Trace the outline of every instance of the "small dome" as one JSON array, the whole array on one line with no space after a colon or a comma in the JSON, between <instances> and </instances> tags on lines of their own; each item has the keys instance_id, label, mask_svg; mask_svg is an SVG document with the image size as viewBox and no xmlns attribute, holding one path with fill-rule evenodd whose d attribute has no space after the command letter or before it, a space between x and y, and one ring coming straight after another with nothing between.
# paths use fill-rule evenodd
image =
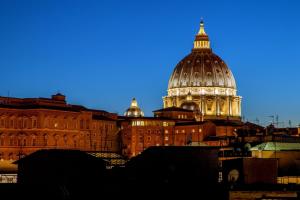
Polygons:
<instances>
[{"instance_id":1,"label":"small dome","mask_svg":"<svg viewBox=\"0 0 300 200\"><path fill-rule=\"evenodd\" d=\"M186 97L186 101L181 104L181 108L189 110L195 111L199 109L199 107L194 101L193 103L193 98L190 92L189 92L187 96Z\"/></svg>"},{"instance_id":2,"label":"small dome","mask_svg":"<svg viewBox=\"0 0 300 200\"><path fill-rule=\"evenodd\" d=\"M124 114L124 116L129 117L144 117L144 113L143 112L139 107L135 98L133 98L131 102L131 104L129 108L128 108Z\"/></svg>"}]
</instances>

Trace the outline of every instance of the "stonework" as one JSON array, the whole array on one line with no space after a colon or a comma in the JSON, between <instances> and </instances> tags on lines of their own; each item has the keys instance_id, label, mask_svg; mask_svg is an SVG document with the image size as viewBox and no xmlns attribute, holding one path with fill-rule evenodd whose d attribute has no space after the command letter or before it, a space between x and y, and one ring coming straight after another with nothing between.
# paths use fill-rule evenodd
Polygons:
<instances>
[{"instance_id":1,"label":"stonework","mask_svg":"<svg viewBox=\"0 0 300 200\"><path fill-rule=\"evenodd\" d=\"M24 99L14 98L0 97L0 155L1 159L16 160L37 150L54 148L61 149L77 149L87 151L116 151L118 147L117 138L118 130L116 124L117 115L105 111L88 109L82 106L72 105L66 104L65 99L59 99L54 95L51 99L43 98L28 98Z\"/></svg>"}]
</instances>

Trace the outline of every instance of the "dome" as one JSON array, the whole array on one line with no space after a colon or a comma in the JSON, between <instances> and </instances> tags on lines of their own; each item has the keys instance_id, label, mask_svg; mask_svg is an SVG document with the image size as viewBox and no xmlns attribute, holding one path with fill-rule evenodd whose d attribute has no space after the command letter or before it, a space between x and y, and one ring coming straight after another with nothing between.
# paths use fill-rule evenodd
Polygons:
<instances>
[{"instance_id":1,"label":"dome","mask_svg":"<svg viewBox=\"0 0 300 200\"><path fill-rule=\"evenodd\" d=\"M180 61L175 68L170 78L168 88L169 89L187 87L220 87L227 88L236 89L236 85L235 80L230 70L222 59L218 56L210 51L194 51Z\"/></svg>"},{"instance_id":2,"label":"dome","mask_svg":"<svg viewBox=\"0 0 300 200\"><path fill-rule=\"evenodd\" d=\"M189 92L187 96L186 97L186 101L183 102L180 107L184 109L195 111L198 110L198 106L194 101L193 103L193 98L190 92Z\"/></svg>"},{"instance_id":3,"label":"dome","mask_svg":"<svg viewBox=\"0 0 300 200\"><path fill-rule=\"evenodd\" d=\"M195 38L193 48L190 54L184 57L176 66L170 77L168 85L167 96L163 96L163 102L164 108L173 107L179 107L192 110L201 114L203 120L240 120L241 114L241 98L243 97L237 95L237 89L234 77L231 71L223 60L219 56L214 53L210 47L210 41L208 35L205 33L203 20L200 24L200 29Z\"/></svg>"},{"instance_id":4,"label":"dome","mask_svg":"<svg viewBox=\"0 0 300 200\"><path fill-rule=\"evenodd\" d=\"M208 88L212 88L218 90L222 88L221 93L223 90L225 94L230 95L236 95L236 85L234 77L231 71L220 57L213 53L210 47L210 42L208 36L204 30L204 23L201 21L199 33L196 36L194 43L194 47L191 53L182 59L176 66L169 80L168 88L168 92L170 96L185 96L188 92L192 92L193 95L201 93L206 92ZM183 88L188 90L177 90ZM218 91L215 92L217 95Z\"/></svg>"},{"instance_id":5,"label":"dome","mask_svg":"<svg viewBox=\"0 0 300 200\"><path fill-rule=\"evenodd\" d=\"M124 116L129 117L144 117L144 113L143 112L139 107L135 98L133 98L131 102L131 104L129 108L128 108L124 114Z\"/></svg>"}]
</instances>

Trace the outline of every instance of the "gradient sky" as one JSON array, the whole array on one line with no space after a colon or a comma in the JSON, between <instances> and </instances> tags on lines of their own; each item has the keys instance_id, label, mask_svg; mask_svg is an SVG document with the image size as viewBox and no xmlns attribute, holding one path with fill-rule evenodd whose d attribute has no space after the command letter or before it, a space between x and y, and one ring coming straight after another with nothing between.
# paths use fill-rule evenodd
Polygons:
<instances>
[{"instance_id":1,"label":"gradient sky","mask_svg":"<svg viewBox=\"0 0 300 200\"><path fill-rule=\"evenodd\" d=\"M101 109L122 114L129 105L132 97L136 97L140 106L148 116L152 116L152 111L162 107L162 96L166 95L168 80L176 64L191 51L195 34L198 32L200 17L204 18L206 31L209 35L213 51L225 61L232 71L237 82L238 94L242 96L242 113L247 120L254 121L257 117L263 126L271 121L270 115L278 115L281 122L288 126L288 119L296 126L300 123L300 5L299 1L278 0L238 1L190 1L186 0L178 1L146 1L84 0L80 1L74 0L0 0L0 67L1 71L0 88L0 96L29 97L48 97L58 91L66 95L69 103L83 105L90 108Z\"/></svg>"}]
</instances>

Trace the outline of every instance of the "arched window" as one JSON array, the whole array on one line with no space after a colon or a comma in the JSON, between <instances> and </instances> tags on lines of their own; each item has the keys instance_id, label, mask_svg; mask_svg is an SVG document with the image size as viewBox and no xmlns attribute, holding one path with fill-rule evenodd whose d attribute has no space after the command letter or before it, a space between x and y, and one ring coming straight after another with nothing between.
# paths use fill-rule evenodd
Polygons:
<instances>
[{"instance_id":1,"label":"arched window","mask_svg":"<svg viewBox=\"0 0 300 200\"><path fill-rule=\"evenodd\" d=\"M64 142L64 144L67 145L68 139L67 135L65 135L63 136Z\"/></svg>"},{"instance_id":2,"label":"arched window","mask_svg":"<svg viewBox=\"0 0 300 200\"><path fill-rule=\"evenodd\" d=\"M80 120L80 129L83 129L83 120Z\"/></svg>"},{"instance_id":3,"label":"arched window","mask_svg":"<svg viewBox=\"0 0 300 200\"><path fill-rule=\"evenodd\" d=\"M49 135L45 134L43 136L43 145L46 146L48 145L48 136Z\"/></svg>"},{"instance_id":4,"label":"arched window","mask_svg":"<svg viewBox=\"0 0 300 200\"><path fill-rule=\"evenodd\" d=\"M1 124L0 122L1 127L4 127L5 125L5 121L3 117L1 119Z\"/></svg>"},{"instance_id":5,"label":"arched window","mask_svg":"<svg viewBox=\"0 0 300 200\"><path fill-rule=\"evenodd\" d=\"M89 122L90 124L89 120L86 120L86 129L89 129Z\"/></svg>"},{"instance_id":6,"label":"arched window","mask_svg":"<svg viewBox=\"0 0 300 200\"><path fill-rule=\"evenodd\" d=\"M28 128L28 119L26 118L24 118L23 123L23 128Z\"/></svg>"},{"instance_id":7,"label":"arched window","mask_svg":"<svg viewBox=\"0 0 300 200\"><path fill-rule=\"evenodd\" d=\"M1 133L0 136L0 146L4 146L5 144L5 135Z\"/></svg>"},{"instance_id":8,"label":"arched window","mask_svg":"<svg viewBox=\"0 0 300 200\"><path fill-rule=\"evenodd\" d=\"M14 119L12 118L10 118L10 128L13 128L14 126Z\"/></svg>"},{"instance_id":9,"label":"arched window","mask_svg":"<svg viewBox=\"0 0 300 200\"><path fill-rule=\"evenodd\" d=\"M78 137L77 136L73 136L73 140L74 148L77 148L78 144L77 139L78 141Z\"/></svg>"},{"instance_id":10,"label":"arched window","mask_svg":"<svg viewBox=\"0 0 300 200\"><path fill-rule=\"evenodd\" d=\"M14 145L14 138L11 134L9 137L9 145L12 146Z\"/></svg>"},{"instance_id":11,"label":"arched window","mask_svg":"<svg viewBox=\"0 0 300 200\"><path fill-rule=\"evenodd\" d=\"M33 118L32 122L33 120L32 126L33 128L37 128L37 120L38 119L34 118Z\"/></svg>"},{"instance_id":12,"label":"arched window","mask_svg":"<svg viewBox=\"0 0 300 200\"><path fill-rule=\"evenodd\" d=\"M36 136L34 135L32 135L32 146L36 146Z\"/></svg>"},{"instance_id":13,"label":"arched window","mask_svg":"<svg viewBox=\"0 0 300 200\"><path fill-rule=\"evenodd\" d=\"M56 144L54 144L57 148L58 145L59 137L60 136L55 134L53 137L54 137L54 143Z\"/></svg>"},{"instance_id":14,"label":"arched window","mask_svg":"<svg viewBox=\"0 0 300 200\"><path fill-rule=\"evenodd\" d=\"M18 118L18 128L21 129L22 127L22 118Z\"/></svg>"}]
</instances>

